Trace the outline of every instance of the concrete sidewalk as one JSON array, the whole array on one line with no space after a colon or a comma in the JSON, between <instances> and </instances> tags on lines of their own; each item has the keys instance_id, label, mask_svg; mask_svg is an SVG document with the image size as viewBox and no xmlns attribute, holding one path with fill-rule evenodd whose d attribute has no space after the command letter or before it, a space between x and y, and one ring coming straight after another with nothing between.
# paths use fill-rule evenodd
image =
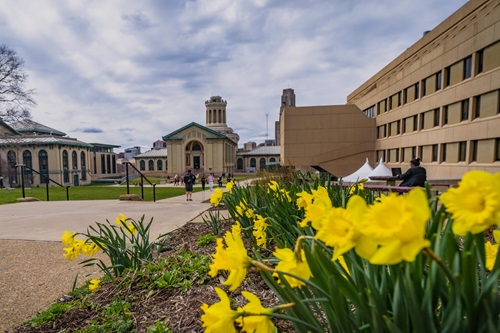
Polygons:
<instances>
[{"instance_id":1,"label":"concrete sidewalk","mask_svg":"<svg viewBox=\"0 0 500 333\"><path fill-rule=\"evenodd\" d=\"M95 222L104 222L108 219L111 223L115 223L115 219L120 213L135 220L140 219L145 214L145 223L153 218L150 234L153 240L160 235L176 229L194 219L202 221L201 214L210 208L210 204L202 202L210 199L212 192L207 190L193 193L193 201L186 201L185 195L162 200L155 202L139 202L112 200L80 201L51 201L25 202L13 204L0 205L0 240L24 240L47 241L59 241L64 229L73 232L84 232L90 224L95 226Z\"/></svg>"}]
</instances>

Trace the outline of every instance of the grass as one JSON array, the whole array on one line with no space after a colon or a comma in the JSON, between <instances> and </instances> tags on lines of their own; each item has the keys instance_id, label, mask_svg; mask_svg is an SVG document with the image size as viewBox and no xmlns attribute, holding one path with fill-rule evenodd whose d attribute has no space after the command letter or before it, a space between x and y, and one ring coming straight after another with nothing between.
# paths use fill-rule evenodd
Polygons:
<instances>
[{"instance_id":1,"label":"grass","mask_svg":"<svg viewBox=\"0 0 500 333\"><path fill-rule=\"evenodd\" d=\"M87 186L78 186L69 188L69 200L117 200L120 195L127 193L126 185L91 185ZM156 200L160 200L185 194L184 186L170 187L156 186ZM16 203L18 198L22 198L22 188L15 188L13 189L0 189L0 204ZM46 187L39 187L25 189L25 197L33 197L43 201L47 201ZM59 187L49 187L49 201L62 201L66 200L66 189ZM149 186L144 186L144 201L153 201L153 188ZM129 186L130 194L136 194L141 196L141 187ZM201 191L201 185L194 186L194 192Z\"/></svg>"}]
</instances>

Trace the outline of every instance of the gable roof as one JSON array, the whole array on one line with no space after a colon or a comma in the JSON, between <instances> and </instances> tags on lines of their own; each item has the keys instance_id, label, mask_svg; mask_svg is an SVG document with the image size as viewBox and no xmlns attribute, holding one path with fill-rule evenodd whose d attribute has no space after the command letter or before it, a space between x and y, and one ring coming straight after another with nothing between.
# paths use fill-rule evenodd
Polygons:
<instances>
[{"instance_id":1,"label":"gable roof","mask_svg":"<svg viewBox=\"0 0 500 333\"><path fill-rule=\"evenodd\" d=\"M21 136L14 136L6 138L0 138L0 146L21 145L64 145L73 146L88 147L92 147L92 145L78 140L73 138L65 137L50 135L41 135L27 136L23 135Z\"/></svg>"},{"instance_id":2,"label":"gable roof","mask_svg":"<svg viewBox=\"0 0 500 333\"><path fill-rule=\"evenodd\" d=\"M4 128L9 132L12 134L16 135L20 135L22 133L20 133L13 128L9 125L6 123L0 118L0 126ZM2 132L1 130L0 133Z\"/></svg>"},{"instance_id":3,"label":"gable roof","mask_svg":"<svg viewBox=\"0 0 500 333\"><path fill-rule=\"evenodd\" d=\"M192 122L188 124L162 137L162 139L166 141L171 140L182 140L182 138L176 136L176 135L190 127L196 127L200 129L208 132L213 135L212 137L208 137L205 139L226 139L230 140L228 137L207 127L201 125L195 122Z\"/></svg>"},{"instance_id":4,"label":"gable roof","mask_svg":"<svg viewBox=\"0 0 500 333\"><path fill-rule=\"evenodd\" d=\"M146 158L164 158L168 157L168 153L167 148L162 148L160 149L153 149L144 153L137 155L134 157L135 159Z\"/></svg>"},{"instance_id":5,"label":"gable roof","mask_svg":"<svg viewBox=\"0 0 500 333\"><path fill-rule=\"evenodd\" d=\"M66 133L62 132L29 119L25 119L14 123L11 126L18 132L22 133L31 132L41 134L46 134L58 136L66 136Z\"/></svg>"},{"instance_id":6,"label":"gable roof","mask_svg":"<svg viewBox=\"0 0 500 333\"><path fill-rule=\"evenodd\" d=\"M280 154L280 146L261 146L249 151L245 152L237 153L238 156L243 155L247 156L250 155L275 155L279 156Z\"/></svg>"}]
</instances>

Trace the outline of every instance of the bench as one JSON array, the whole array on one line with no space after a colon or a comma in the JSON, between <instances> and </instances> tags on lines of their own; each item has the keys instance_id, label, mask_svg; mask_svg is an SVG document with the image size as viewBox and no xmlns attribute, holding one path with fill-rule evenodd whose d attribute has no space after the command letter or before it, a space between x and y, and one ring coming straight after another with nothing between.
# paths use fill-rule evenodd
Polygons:
<instances>
[{"instance_id":1,"label":"bench","mask_svg":"<svg viewBox=\"0 0 500 333\"><path fill-rule=\"evenodd\" d=\"M407 193L412 189L415 187L398 186L382 185L375 185L365 184L364 187L365 190L370 190L380 192L386 192L403 193Z\"/></svg>"}]
</instances>

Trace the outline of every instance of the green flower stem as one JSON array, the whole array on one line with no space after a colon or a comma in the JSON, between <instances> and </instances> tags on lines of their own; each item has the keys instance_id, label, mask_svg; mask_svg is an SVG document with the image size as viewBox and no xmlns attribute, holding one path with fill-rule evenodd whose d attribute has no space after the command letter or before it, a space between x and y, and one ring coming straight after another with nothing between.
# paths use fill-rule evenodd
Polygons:
<instances>
[{"instance_id":1,"label":"green flower stem","mask_svg":"<svg viewBox=\"0 0 500 333\"><path fill-rule=\"evenodd\" d=\"M451 273L444 263L443 263L441 258L440 258L429 248L425 248L421 251L431 259L431 260L435 261L442 270L446 275L451 283L452 282L454 283L453 284L456 288L455 278Z\"/></svg>"},{"instance_id":2,"label":"green flower stem","mask_svg":"<svg viewBox=\"0 0 500 333\"><path fill-rule=\"evenodd\" d=\"M256 267L259 271L265 271L273 273L276 271L274 269L266 265L259 261L255 260L251 260L251 262L252 266Z\"/></svg>"}]
</instances>

